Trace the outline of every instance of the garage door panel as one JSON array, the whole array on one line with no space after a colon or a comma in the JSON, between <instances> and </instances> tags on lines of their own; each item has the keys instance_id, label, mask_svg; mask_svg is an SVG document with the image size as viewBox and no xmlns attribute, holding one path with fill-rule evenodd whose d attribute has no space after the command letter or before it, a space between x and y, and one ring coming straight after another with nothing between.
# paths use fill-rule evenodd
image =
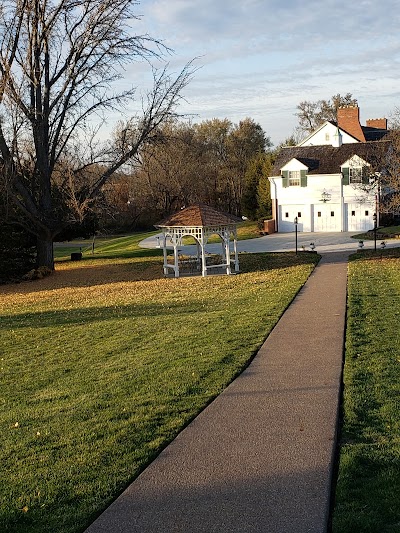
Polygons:
<instances>
[{"instance_id":1,"label":"garage door panel","mask_svg":"<svg viewBox=\"0 0 400 533\"><path fill-rule=\"evenodd\" d=\"M304 231L309 231L310 219L309 214L307 218L306 205L280 205L279 208L279 219L278 224L279 232L290 232L295 231L294 220L296 216L298 219L298 226L297 228L299 232Z\"/></svg>"},{"instance_id":2,"label":"garage door panel","mask_svg":"<svg viewBox=\"0 0 400 533\"><path fill-rule=\"evenodd\" d=\"M328 232L341 231L341 212L340 205L336 204L325 204L321 205L314 205L314 232Z\"/></svg>"},{"instance_id":3,"label":"garage door panel","mask_svg":"<svg viewBox=\"0 0 400 533\"><path fill-rule=\"evenodd\" d=\"M373 208L370 206L357 203L350 203L346 205L347 217L347 221L348 231L367 231L373 228Z\"/></svg>"}]
</instances>

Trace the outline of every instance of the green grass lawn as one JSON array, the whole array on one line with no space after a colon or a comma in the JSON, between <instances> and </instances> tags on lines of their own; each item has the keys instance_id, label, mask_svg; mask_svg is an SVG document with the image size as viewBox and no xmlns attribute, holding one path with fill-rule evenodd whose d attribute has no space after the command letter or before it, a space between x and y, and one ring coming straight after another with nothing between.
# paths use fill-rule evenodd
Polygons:
<instances>
[{"instance_id":1,"label":"green grass lawn","mask_svg":"<svg viewBox=\"0 0 400 533\"><path fill-rule=\"evenodd\" d=\"M389 227L381 227L377 228L377 239L382 239L399 238L396 236L400 235L400 226L391 226ZM374 234L372 230L352 236L352 238L362 240L374 240Z\"/></svg>"},{"instance_id":2,"label":"green grass lawn","mask_svg":"<svg viewBox=\"0 0 400 533\"><path fill-rule=\"evenodd\" d=\"M167 279L162 278L161 250L139 250L136 243L144 236L121 237L96 248L96 255L78 262L59 261L54 275L38 281L0 287L0 328L1 376L2 478L0 484L0 531L18 533L69 533L82 531L140 472L179 431L245 367L315 266L316 254L257 254L240 256L241 275ZM65 249L57 249L59 259L69 257Z\"/></svg>"},{"instance_id":3,"label":"green grass lawn","mask_svg":"<svg viewBox=\"0 0 400 533\"><path fill-rule=\"evenodd\" d=\"M399 333L400 313L400 249L392 249L375 256L373 252L356 255L349 267L347 340L344 374L344 416L341 443L339 472L333 526L334 533L385 533L400 532L400 337Z\"/></svg>"},{"instance_id":4,"label":"green grass lawn","mask_svg":"<svg viewBox=\"0 0 400 533\"><path fill-rule=\"evenodd\" d=\"M238 224L237 229L237 240L244 240L256 238L260 237L260 229L257 221L252 221L248 220Z\"/></svg>"},{"instance_id":5,"label":"green grass lawn","mask_svg":"<svg viewBox=\"0 0 400 533\"><path fill-rule=\"evenodd\" d=\"M119 259L135 257L158 256L162 256L162 251L158 250L140 249L138 245L144 239L159 232L154 231L150 232L137 233L125 236L116 236L96 237L94 241L94 249L92 245L93 240L79 240L62 243L54 243L54 249L55 259L58 261L70 260L71 253L82 251L84 260L101 259L112 259L114 258Z\"/></svg>"},{"instance_id":6,"label":"green grass lawn","mask_svg":"<svg viewBox=\"0 0 400 533\"><path fill-rule=\"evenodd\" d=\"M388 227L378 228L378 232L389 235L399 235L400 233L400 226L390 226L392 227Z\"/></svg>"}]
</instances>

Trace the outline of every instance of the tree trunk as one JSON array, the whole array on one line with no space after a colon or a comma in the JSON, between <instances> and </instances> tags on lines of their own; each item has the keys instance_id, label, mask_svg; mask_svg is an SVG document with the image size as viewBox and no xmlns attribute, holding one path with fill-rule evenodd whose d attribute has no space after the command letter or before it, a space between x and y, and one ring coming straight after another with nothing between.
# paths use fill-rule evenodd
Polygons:
<instances>
[{"instance_id":1,"label":"tree trunk","mask_svg":"<svg viewBox=\"0 0 400 533\"><path fill-rule=\"evenodd\" d=\"M49 238L37 237L37 254L36 265L37 267L44 266L48 267L49 269L54 270L54 260L53 243L53 239Z\"/></svg>"}]
</instances>

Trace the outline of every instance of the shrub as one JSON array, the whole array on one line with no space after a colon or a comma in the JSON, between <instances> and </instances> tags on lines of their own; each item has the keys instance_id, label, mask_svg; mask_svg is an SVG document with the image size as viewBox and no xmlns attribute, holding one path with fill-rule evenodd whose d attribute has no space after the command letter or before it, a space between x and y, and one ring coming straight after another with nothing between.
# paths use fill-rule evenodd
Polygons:
<instances>
[{"instance_id":1,"label":"shrub","mask_svg":"<svg viewBox=\"0 0 400 533\"><path fill-rule=\"evenodd\" d=\"M0 226L0 283L20 280L25 273L32 269L35 263L36 254L35 241L34 237L26 231L19 227L9 224L2 223Z\"/></svg>"}]
</instances>

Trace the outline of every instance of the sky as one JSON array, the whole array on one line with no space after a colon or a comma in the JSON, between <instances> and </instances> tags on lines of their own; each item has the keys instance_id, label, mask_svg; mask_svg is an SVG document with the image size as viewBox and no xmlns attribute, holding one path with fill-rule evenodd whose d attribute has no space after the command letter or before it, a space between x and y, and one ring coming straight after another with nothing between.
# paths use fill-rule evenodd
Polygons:
<instances>
[{"instance_id":1,"label":"sky","mask_svg":"<svg viewBox=\"0 0 400 533\"><path fill-rule=\"evenodd\" d=\"M190 60L196 58L195 64L198 68L184 92L185 100L179 111L192 115L193 122L217 118L227 118L235 124L249 116L260 124L275 146L290 136L297 124L296 107L303 100L329 99L333 95L351 93L359 101L361 124L370 118L389 117L400 103L399 67L400 63L400 12L398 0L371 1L366 0L208 0L142 0L135 10L142 18L136 23L135 31L148 33L175 51L167 59L171 72L178 72Z\"/></svg>"}]
</instances>

